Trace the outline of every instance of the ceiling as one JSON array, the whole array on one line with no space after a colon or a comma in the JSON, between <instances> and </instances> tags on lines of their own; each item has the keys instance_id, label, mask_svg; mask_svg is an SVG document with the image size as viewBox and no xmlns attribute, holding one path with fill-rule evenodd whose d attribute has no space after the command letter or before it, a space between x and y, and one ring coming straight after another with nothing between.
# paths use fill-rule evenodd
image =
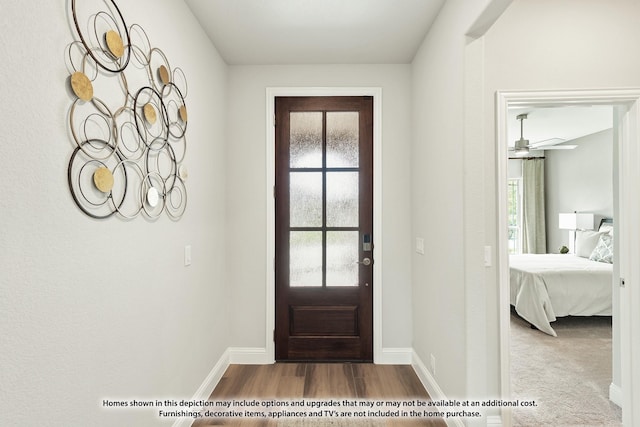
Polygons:
<instances>
[{"instance_id":1,"label":"ceiling","mask_svg":"<svg viewBox=\"0 0 640 427\"><path fill-rule=\"evenodd\" d=\"M508 112L508 138L509 146L513 146L516 140L520 138L520 122L515 118L520 114L529 114L523 125L523 137L533 143L548 140L554 138L562 138L567 142L581 137L602 131L613 127L613 106L595 105L593 106L560 106L541 108L510 108Z\"/></svg>"},{"instance_id":2,"label":"ceiling","mask_svg":"<svg viewBox=\"0 0 640 427\"><path fill-rule=\"evenodd\" d=\"M402 64L410 63L446 0L184 0L227 64L234 65L340 64ZM604 130L612 127L612 108L605 106L564 106L544 108L513 108L509 110L508 138L511 146L520 136L520 125L515 116L524 113L530 114L524 123L524 137L533 143L554 138L561 138L567 141Z\"/></svg>"},{"instance_id":3,"label":"ceiling","mask_svg":"<svg viewBox=\"0 0 640 427\"><path fill-rule=\"evenodd\" d=\"M445 0L185 0L227 64L233 65L314 64L405 64L411 62Z\"/></svg>"}]
</instances>

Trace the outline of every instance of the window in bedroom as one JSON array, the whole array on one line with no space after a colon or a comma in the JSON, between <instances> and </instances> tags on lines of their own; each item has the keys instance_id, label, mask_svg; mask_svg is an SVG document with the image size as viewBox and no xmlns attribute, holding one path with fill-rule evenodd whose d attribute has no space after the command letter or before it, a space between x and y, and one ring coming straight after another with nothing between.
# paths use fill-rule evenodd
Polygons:
<instances>
[{"instance_id":1,"label":"window in bedroom","mask_svg":"<svg viewBox=\"0 0 640 427\"><path fill-rule=\"evenodd\" d=\"M519 178L512 178L508 180L508 245L510 254L518 254L522 252L522 232L521 228L522 220L522 201L521 192L522 180Z\"/></svg>"}]
</instances>

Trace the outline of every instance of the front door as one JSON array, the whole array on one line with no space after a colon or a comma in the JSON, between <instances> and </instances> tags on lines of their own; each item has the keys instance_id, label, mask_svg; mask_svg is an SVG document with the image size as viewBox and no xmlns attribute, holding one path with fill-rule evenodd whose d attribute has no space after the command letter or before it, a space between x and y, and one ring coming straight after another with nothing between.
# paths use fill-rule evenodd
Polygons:
<instances>
[{"instance_id":1,"label":"front door","mask_svg":"<svg viewBox=\"0 0 640 427\"><path fill-rule=\"evenodd\" d=\"M277 361L373 361L373 303L373 97L279 97L275 99L276 125L275 231L276 251L275 268L276 290L275 348Z\"/></svg>"}]
</instances>

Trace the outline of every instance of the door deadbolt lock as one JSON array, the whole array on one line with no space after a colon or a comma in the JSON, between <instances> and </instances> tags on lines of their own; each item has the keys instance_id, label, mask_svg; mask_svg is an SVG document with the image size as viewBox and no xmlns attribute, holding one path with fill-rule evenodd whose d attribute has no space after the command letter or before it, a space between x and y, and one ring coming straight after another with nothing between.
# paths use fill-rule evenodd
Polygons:
<instances>
[{"instance_id":1,"label":"door deadbolt lock","mask_svg":"<svg viewBox=\"0 0 640 427\"><path fill-rule=\"evenodd\" d=\"M372 251L372 245L371 238L371 234L365 234L363 235L362 246L362 250L366 252L371 251Z\"/></svg>"}]
</instances>

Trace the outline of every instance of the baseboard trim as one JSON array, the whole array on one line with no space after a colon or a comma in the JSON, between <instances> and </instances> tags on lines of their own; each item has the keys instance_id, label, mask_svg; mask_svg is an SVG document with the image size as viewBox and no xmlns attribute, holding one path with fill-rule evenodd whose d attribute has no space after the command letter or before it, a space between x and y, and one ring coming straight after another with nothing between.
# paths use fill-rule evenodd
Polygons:
<instances>
[{"instance_id":1,"label":"baseboard trim","mask_svg":"<svg viewBox=\"0 0 640 427\"><path fill-rule=\"evenodd\" d=\"M412 361L413 353L413 348L382 348L381 354L375 361L376 364L386 364L407 365L411 365Z\"/></svg>"},{"instance_id":2,"label":"baseboard trim","mask_svg":"<svg viewBox=\"0 0 640 427\"><path fill-rule=\"evenodd\" d=\"M621 387L613 383L611 383L609 389L609 397L610 401L617 405L618 407L622 408L623 404L623 395Z\"/></svg>"},{"instance_id":3,"label":"baseboard trim","mask_svg":"<svg viewBox=\"0 0 640 427\"><path fill-rule=\"evenodd\" d=\"M412 367L433 401L442 400L448 400L444 393L429 370L414 350L412 352ZM465 426L461 418L456 417L454 418L450 418L444 419L448 426L453 427L463 427ZM438 408L438 411L445 412L442 408Z\"/></svg>"},{"instance_id":4,"label":"baseboard trim","mask_svg":"<svg viewBox=\"0 0 640 427\"><path fill-rule=\"evenodd\" d=\"M231 364L254 364L258 365L267 364L272 364L273 362L267 354L266 348L240 347L230 347L228 350Z\"/></svg>"},{"instance_id":5,"label":"baseboard trim","mask_svg":"<svg viewBox=\"0 0 640 427\"><path fill-rule=\"evenodd\" d=\"M209 373L193 396L192 401L204 400L208 399L224 374L230 363L230 352L228 348L220 358ZM193 418L189 417L176 419L172 427L189 427L193 422Z\"/></svg>"},{"instance_id":6,"label":"baseboard trim","mask_svg":"<svg viewBox=\"0 0 640 427\"><path fill-rule=\"evenodd\" d=\"M275 361L269 356L266 348L252 347L231 347L228 349L230 362L232 364L271 364ZM412 361L413 348L389 348L382 348L381 354L375 361L376 364L389 364L410 365Z\"/></svg>"}]
</instances>

